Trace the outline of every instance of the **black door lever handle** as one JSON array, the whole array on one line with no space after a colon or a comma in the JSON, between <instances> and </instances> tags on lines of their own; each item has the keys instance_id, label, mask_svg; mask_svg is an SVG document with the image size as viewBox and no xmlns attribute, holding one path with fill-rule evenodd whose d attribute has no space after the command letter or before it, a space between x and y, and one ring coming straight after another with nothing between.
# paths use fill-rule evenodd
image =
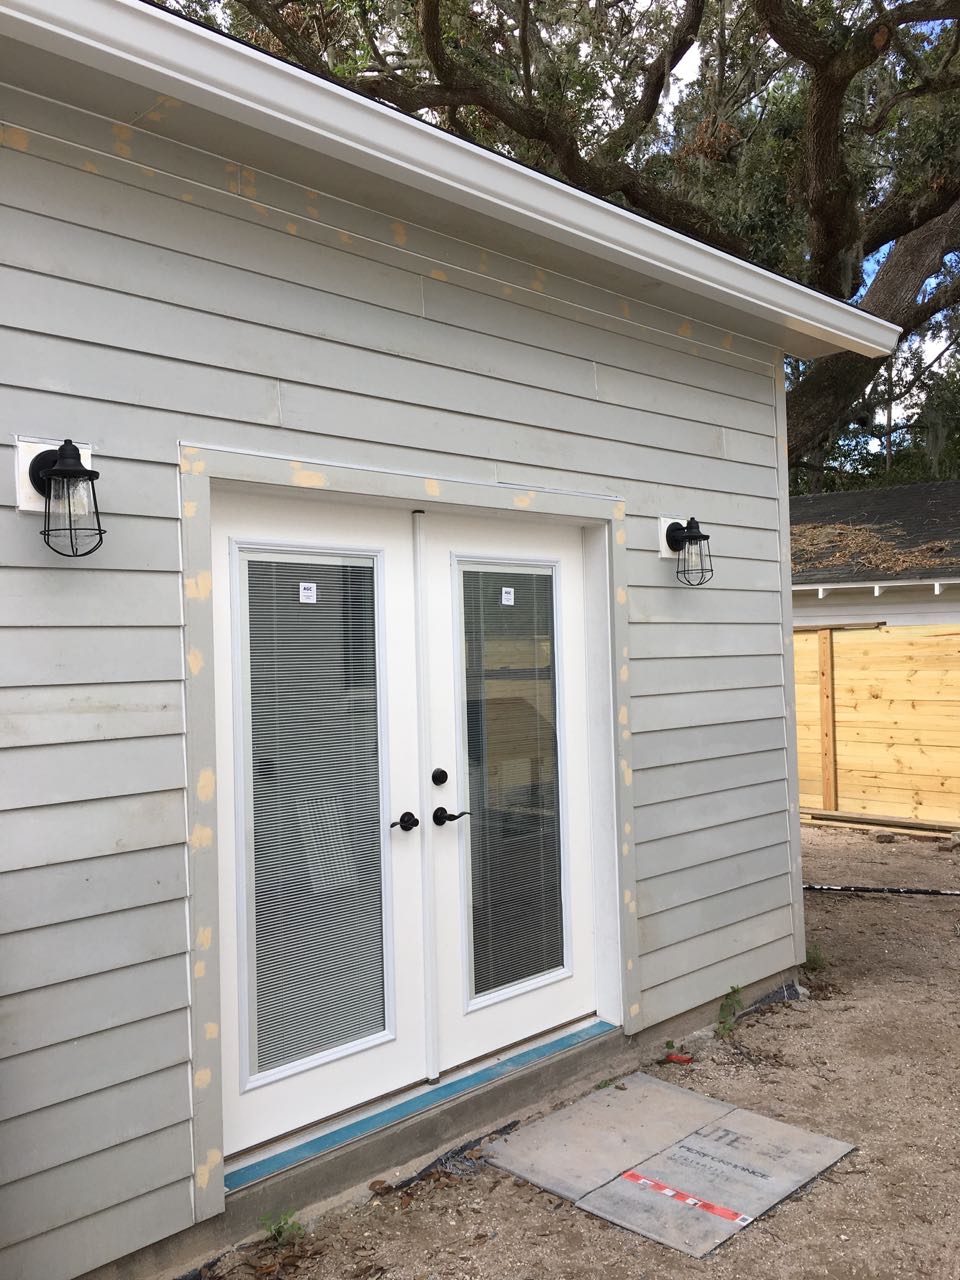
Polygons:
<instances>
[{"instance_id":1,"label":"black door lever handle","mask_svg":"<svg viewBox=\"0 0 960 1280\"><path fill-rule=\"evenodd\" d=\"M469 814L469 811L462 811L459 813L449 813L444 806L439 806L433 812L432 816L434 824L441 827L447 823L455 821Z\"/></svg>"},{"instance_id":2,"label":"black door lever handle","mask_svg":"<svg viewBox=\"0 0 960 1280\"><path fill-rule=\"evenodd\" d=\"M398 827L404 832L409 831L419 826L419 820L411 811L406 811L401 814L399 820L395 821L390 824L391 828Z\"/></svg>"}]
</instances>

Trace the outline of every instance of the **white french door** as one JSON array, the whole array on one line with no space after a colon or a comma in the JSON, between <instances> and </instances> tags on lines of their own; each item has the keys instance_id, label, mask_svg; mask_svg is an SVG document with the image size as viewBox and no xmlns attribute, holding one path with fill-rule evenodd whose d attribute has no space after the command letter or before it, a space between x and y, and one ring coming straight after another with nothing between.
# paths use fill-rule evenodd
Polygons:
<instances>
[{"instance_id":1,"label":"white french door","mask_svg":"<svg viewBox=\"0 0 960 1280\"><path fill-rule=\"evenodd\" d=\"M590 816L582 538L579 529L524 520L423 516L421 537L424 627L429 683L426 711L431 769L450 774L440 786L431 781L428 835L436 908L436 1024L438 1067L442 1071L595 1011L596 1004ZM452 816L441 825L432 819L437 807Z\"/></svg>"},{"instance_id":2,"label":"white french door","mask_svg":"<svg viewBox=\"0 0 960 1280\"><path fill-rule=\"evenodd\" d=\"M433 514L340 501L328 495L256 496L237 490L214 493L213 552L225 1146L227 1154L257 1146L590 1013L596 1008L584 632L581 530L558 524Z\"/></svg>"},{"instance_id":3,"label":"white french door","mask_svg":"<svg viewBox=\"0 0 960 1280\"><path fill-rule=\"evenodd\" d=\"M413 674L414 572L409 516L403 512L352 507L308 497L258 498L232 493L215 496L213 538L217 729L225 1151L243 1150L425 1078L424 971L419 831L390 826L419 796L417 695Z\"/></svg>"}]
</instances>

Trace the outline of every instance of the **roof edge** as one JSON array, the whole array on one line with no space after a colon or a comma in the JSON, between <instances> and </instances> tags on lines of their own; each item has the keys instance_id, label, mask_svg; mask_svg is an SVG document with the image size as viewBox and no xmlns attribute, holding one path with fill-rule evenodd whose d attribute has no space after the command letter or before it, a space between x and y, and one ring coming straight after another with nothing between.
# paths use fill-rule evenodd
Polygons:
<instances>
[{"instance_id":1,"label":"roof edge","mask_svg":"<svg viewBox=\"0 0 960 1280\"><path fill-rule=\"evenodd\" d=\"M816 341L833 350L883 357L894 349L900 332L897 326L682 235L351 92L342 89L268 55L137 0L0 0L0 33L95 69L170 94L194 105L508 223L617 266L769 322L780 332L772 343L792 352L791 339Z\"/></svg>"}]
</instances>

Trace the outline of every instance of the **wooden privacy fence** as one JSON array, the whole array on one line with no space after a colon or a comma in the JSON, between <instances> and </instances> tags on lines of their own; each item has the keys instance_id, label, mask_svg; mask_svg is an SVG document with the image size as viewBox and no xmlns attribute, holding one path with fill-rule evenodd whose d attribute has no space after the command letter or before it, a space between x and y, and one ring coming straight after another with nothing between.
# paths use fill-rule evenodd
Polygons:
<instances>
[{"instance_id":1,"label":"wooden privacy fence","mask_svg":"<svg viewBox=\"0 0 960 1280\"><path fill-rule=\"evenodd\" d=\"M801 629L794 634L801 808L837 811L844 814L917 820L960 827L960 626Z\"/></svg>"}]
</instances>

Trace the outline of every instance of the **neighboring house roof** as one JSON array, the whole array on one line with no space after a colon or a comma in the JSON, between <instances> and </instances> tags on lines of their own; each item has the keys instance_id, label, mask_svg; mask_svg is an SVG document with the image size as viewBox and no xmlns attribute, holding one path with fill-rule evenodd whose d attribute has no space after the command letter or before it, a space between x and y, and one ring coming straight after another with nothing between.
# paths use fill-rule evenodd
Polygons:
<instances>
[{"instance_id":1,"label":"neighboring house roof","mask_svg":"<svg viewBox=\"0 0 960 1280\"><path fill-rule=\"evenodd\" d=\"M960 576L960 480L795 497L791 501L793 580L796 585L810 584L912 580Z\"/></svg>"},{"instance_id":2,"label":"neighboring house roof","mask_svg":"<svg viewBox=\"0 0 960 1280\"><path fill-rule=\"evenodd\" d=\"M345 90L246 45L135 0L0 0L0 36L23 42L23 50L8 49L11 76L21 60L32 92L49 94L89 110L102 111L105 92L114 111L130 86L170 95L178 107L173 136L202 147L207 139L218 153L247 159L260 153L269 172L314 186L320 171L329 195L339 180L348 199L375 209L387 202L396 216L405 216L449 232L451 210L458 214L454 231L465 239L488 234L491 220L502 251L524 259L533 236L539 265L633 296L649 304L808 358L845 349L872 356L890 354L900 333L896 325L705 245L378 103ZM164 125L151 120L150 103L131 102L126 118L139 130L163 133ZM119 78L104 88L104 75Z\"/></svg>"}]
</instances>

